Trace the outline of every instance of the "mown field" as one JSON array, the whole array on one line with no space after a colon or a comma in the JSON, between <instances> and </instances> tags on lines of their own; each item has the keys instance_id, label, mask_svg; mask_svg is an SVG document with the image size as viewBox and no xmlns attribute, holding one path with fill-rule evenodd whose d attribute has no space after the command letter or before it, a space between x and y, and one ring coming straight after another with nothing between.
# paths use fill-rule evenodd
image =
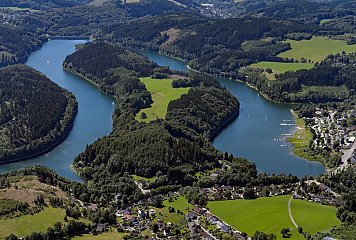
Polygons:
<instances>
[{"instance_id":1,"label":"mown field","mask_svg":"<svg viewBox=\"0 0 356 240\"><path fill-rule=\"evenodd\" d=\"M274 80L275 78L274 76L275 74L284 73L288 71L294 71L302 69L310 69L315 65L311 63L292 63L274 62L260 62L250 65L252 67L265 69L267 68L271 68L273 72L271 73L264 72L264 75L270 80Z\"/></svg>"},{"instance_id":2,"label":"mown field","mask_svg":"<svg viewBox=\"0 0 356 240\"><path fill-rule=\"evenodd\" d=\"M185 214L187 214L190 208L191 211L194 207L192 204L188 203L187 199L181 196L180 195L177 199L172 202L167 201L166 199L163 203L164 207L159 209L157 209L158 216L166 221L170 222L174 224L181 224L183 220L184 222L185 216ZM168 208L172 206L175 210L175 212L170 213ZM178 214L177 212L178 210L182 212L184 214Z\"/></svg>"},{"instance_id":3,"label":"mown field","mask_svg":"<svg viewBox=\"0 0 356 240\"><path fill-rule=\"evenodd\" d=\"M87 234L80 236L78 236L71 239L73 240L122 240L125 235L124 233L112 232L107 232L97 235Z\"/></svg>"},{"instance_id":4,"label":"mown field","mask_svg":"<svg viewBox=\"0 0 356 240\"><path fill-rule=\"evenodd\" d=\"M340 53L344 50L346 53L355 52L356 50L356 44L352 45L347 45L345 41L341 40L336 40L330 39L326 37L313 37L312 39L308 40L295 41L294 39L285 41L291 44L292 49L279 54L278 56L284 58L293 58L299 60L302 58L309 59L315 62L320 61L326 58L329 54L333 54Z\"/></svg>"},{"instance_id":5,"label":"mown field","mask_svg":"<svg viewBox=\"0 0 356 240\"><path fill-rule=\"evenodd\" d=\"M141 78L140 81L145 84L146 88L151 94L153 102L152 106L150 108L142 109L136 116L136 120L148 122L157 119L157 118L164 119L166 115L168 105L171 100L177 99L183 94L188 92L189 88L173 88L171 84L173 80L171 79L155 79L147 77L148 78ZM146 113L147 117L146 119L142 119L141 116L142 112Z\"/></svg>"},{"instance_id":6,"label":"mown field","mask_svg":"<svg viewBox=\"0 0 356 240\"><path fill-rule=\"evenodd\" d=\"M208 207L210 211L237 229L246 233L251 237L257 230L269 233L273 233L277 235L278 239L282 239L282 235L280 234L280 230L287 227L291 229L291 237L288 239L304 239L297 231L297 230L290 220L288 212L288 202L290 195L282 196L264 198L259 198L255 200L241 200L219 201L209 202ZM320 231L329 228L333 225L338 223L336 216L336 208L325 210L325 206L308 202L301 202L292 200L292 214L296 216L296 222L307 230L313 231ZM319 220L323 218L323 222Z\"/></svg>"},{"instance_id":7,"label":"mown field","mask_svg":"<svg viewBox=\"0 0 356 240\"><path fill-rule=\"evenodd\" d=\"M30 234L34 232L46 232L48 227L52 227L57 222L64 222L65 211L64 209L48 207L39 213L32 215L26 215L14 218L4 220L0 220L0 239L4 239L7 235L14 234L18 236L18 237L23 236Z\"/></svg>"},{"instance_id":8,"label":"mown field","mask_svg":"<svg viewBox=\"0 0 356 240\"><path fill-rule=\"evenodd\" d=\"M292 199L292 211L293 217L296 222L299 226L302 226L304 230L314 234L321 231L329 229L333 226L341 224L341 222L337 219L336 214L337 209L335 207L323 205L316 203L300 200Z\"/></svg>"},{"instance_id":9,"label":"mown field","mask_svg":"<svg viewBox=\"0 0 356 240\"><path fill-rule=\"evenodd\" d=\"M314 65L314 63L319 62L326 58L330 54L342 53L343 50L347 53L354 52L356 51L356 44L352 45L347 45L346 42L347 41L330 39L326 37L314 37L309 40L303 40L299 41L293 40L287 40L286 42L291 44L292 49L279 54L278 56L284 58L294 59L300 61L298 63L292 63L270 62L260 62L250 65L252 67L265 69L270 67L274 73L267 73L265 70L263 73L270 81L275 79L274 75L276 74L283 73L289 71L294 71L302 69L311 69ZM300 60L303 58L309 61L306 63L301 63ZM311 60L310 64L309 60Z\"/></svg>"}]
</instances>

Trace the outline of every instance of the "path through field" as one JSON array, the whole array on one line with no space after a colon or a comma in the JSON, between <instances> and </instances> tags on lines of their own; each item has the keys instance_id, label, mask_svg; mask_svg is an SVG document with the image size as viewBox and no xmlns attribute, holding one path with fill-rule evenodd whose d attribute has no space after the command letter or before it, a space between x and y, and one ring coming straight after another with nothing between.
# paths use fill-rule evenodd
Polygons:
<instances>
[{"instance_id":1,"label":"path through field","mask_svg":"<svg viewBox=\"0 0 356 240\"><path fill-rule=\"evenodd\" d=\"M298 227L298 226L295 221L292 215L291 208L291 202L293 198L294 195L292 195L289 200L288 203L288 210L290 219L293 224L297 229Z\"/></svg>"}]
</instances>

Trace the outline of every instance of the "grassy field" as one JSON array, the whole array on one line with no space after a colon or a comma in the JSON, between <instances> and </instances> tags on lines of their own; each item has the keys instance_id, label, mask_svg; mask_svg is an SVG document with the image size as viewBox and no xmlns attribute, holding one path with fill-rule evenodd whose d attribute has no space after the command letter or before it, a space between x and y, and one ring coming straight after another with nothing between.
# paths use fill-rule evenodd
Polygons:
<instances>
[{"instance_id":1,"label":"grassy field","mask_svg":"<svg viewBox=\"0 0 356 240\"><path fill-rule=\"evenodd\" d=\"M195 207L187 201L187 199L182 196L179 196L174 202L170 202L167 200L164 201L163 204L166 208L171 207L175 208L175 210L179 210L184 213L188 213L188 209L192 210Z\"/></svg>"},{"instance_id":2,"label":"grassy field","mask_svg":"<svg viewBox=\"0 0 356 240\"><path fill-rule=\"evenodd\" d=\"M293 150L295 154L303 158L310 159L310 156L303 150L307 148L308 148L310 140L312 140L312 134L308 128L307 128L303 119L297 117L295 113L294 115L297 128L297 129L293 137L288 137L287 140L293 144Z\"/></svg>"},{"instance_id":3,"label":"grassy field","mask_svg":"<svg viewBox=\"0 0 356 240\"><path fill-rule=\"evenodd\" d=\"M302 69L310 69L314 66L313 65L312 63L292 63L274 62L260 62L250 65L252 67L265 69L267 68L271 68L273 72L271 74L264 71L264 75L270 80L274 80L275 78L274 76L275 74L284 73L288 71L294 71Z\"/></svg>"},{"instance_id":4,"label":"grassy field","mask_svg":"<svg viewBox=\"0 0 356 240\"><path fill-rule=\"evenodd\" d=\"M143 180L147 182L148 183L155 181L156 178L157 180L157 177L155 177L149 178L136 175L132 175L132 179L133 177L134 181L138 181Z\"/></svg>"},{"instance_id":5,"label":"grassy field","mask_svg":"<svg viewBox=\"0 0 356 240\"><path fill-rule=\"evenodd\" d=\"M292 199L292 211L293 217L297 224L303 227L304 231L308 231L312 234L325 230L329 229L333 226L341 224L341 222L337 219L336 214L337 209L335 207L323 205L303 200L298 200Z\"/></svg>"},{"instance_id":6,"label":"grassy field","mask_svg":"<svg viewBox=\"0 0 356 240\"><path fill-rule=\"evenodd\" d=\"M259 198L255 200L239 200L221 201L209 202L208 207L210 211L239 230L245 232L250 236L254 234L257 230L269 233L273 233L277 235L278 239L282 239L280 232L281 228L290 227L292 236L288 239L304 239L297 231L289 218L288 209L288 201L291 195L266 198ZM320 204L316 204L308 202L296 201L293 200L292 205L292 213L295 217L295 221L308 231L320 231L329 228L334 224L338 224L335 213L336 209L327 207Z\"/></svg>"},{"instance_id":7,"label":"grassy field","mask_svg":"<svg viewBox=\"0 0 356 240\"><path fill-rule=\"evenodd\" d=\"M257 230L269 233L273 233L277 235L279 240L281 238L280 229L288 227L294 230L290 231L292 235L290 239L302 239L290 220L288 213L288 201L291 196L282 196L267 198L259 198L255 200L239 200L219 201L209 202L208 207L210 211L237 229L245 232L251 237Z\"/></svg>"},{"instance_id":8,"label":"grassy field","mask_svg":"<svg viewBox=\"0 0 356 240\"><path fill-rule=\"evenodd\" d=\"M125 235L124 233L111 232L108 232L97 235L87 234L80 236L78 236L71 239L73 240L122 240Z\"/></svg>"},{"instance_id":9,"label":"grassy field","mask_svg":"<svg viewBox=\"0 0 356 240\"><path fill-rule=\"evenodd\" d=\"M315 62L320 61L326 58L329 54L333 54L340 53L344 50L346 53L355 52L356 50L356 44L352 45L347 45L345 41L339 40L335 40L324 37L314 37L310 40L304 40L300 41L290 40L285 41L291 44L292 49L279 54L278 56L283 58L287 58L302 59L300 58L310 59Z\"/></svg>"},{"instance_id":10,"label":"grassy field","mask_svg":"<svg viewBox=\"0 0 356 240\"><path fill-rule=\"evenodd\" d=\"M136 116L136 120L148 122L159 118L163 119L166 115L168 105L171 100L177 99L183 94L188 92L189 88L173 88L171 84L173 80L171 79L153 79L148 77L146 78L141 78L140 81L144 83L147 89L151 94L153 102L152 106L150 108L142 109ZM146 119L141 119L142 112L146 113L147 117Z\"/></svg>"},{"instance_id":11,"label":"grassy field","mask_svg":"<svg viewBox=\"0 0 356 240\"><path fill-rule=\"evenodd\" d=\"M64 222L65 211L64 209L48 207L39 213L32 215L26 215L18 217L5 220L0 220L0 239L4 238L12 233L20 237L26 235L30 234L33 232L46 232L48 227L52 227L56 222Z\"/></svg>"},{"instance_id":12,"label":"grassy field","mask_svg":"<svg viewBox=\"0 0 356 240\"><path fill-rule=\"evenodd\" d=\"M156 217L161 219L165 221L166 222L171 222L171 223L180 225L183 221L184 222L186 212L187 214L190 208L190 210L194 208L195 207L186 200L183 196L179 196L177 199L172 202L167 201L166 199L163 203L164 208L157 208L156 211L157 209ZM168 209L169 207L173 207L175 210L175 212L170 213ZM178 214L176 210L180 210L183 214Z\"/></svg>"},{"instance_id":13,"label":"grassy field","mask_svg":"<svg viewBox=\"0 0 356 240\"><path fill-rule=\"evenodd\" d=\"M252 67L256 67L264 69L269 68L274 72L270 74L265 71L263 73L270 81L275 79L274 75L288 71L294 71L302 69L310 69L313 67L315 62L319 62L324 59L330 54L340 53L344 50L346 53L355 52L356 50L356 44L352 45L347 45L346 41L340 40L331 39L324 37L314 37L309 40L300 40L302 41L291 40L285 41L291 44L292 49L281 53L277 56L284 58L293 58L300 61L301 58L309 59L314 62L314 63L291 63L269 62L260 62L250 65Z\"/></svg>"}]
</instances>

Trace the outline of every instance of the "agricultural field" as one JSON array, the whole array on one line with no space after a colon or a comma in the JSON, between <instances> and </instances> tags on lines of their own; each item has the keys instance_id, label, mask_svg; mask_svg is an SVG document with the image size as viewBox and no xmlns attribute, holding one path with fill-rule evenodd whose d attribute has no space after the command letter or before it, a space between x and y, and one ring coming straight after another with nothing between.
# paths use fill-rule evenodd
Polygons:
<instances>
[{"instance_id":1,"label":"agricultural field","mask_svg":"<svg viewBox=\"0 0 356 240\"><path fill-rule=\"evenodd\" d=\"M56 222L60 222L64 223L65 209L48 207L42 211L33 215L25 215L18 217L4 220L0 220L0 240L11 234L14 234L18 236L24 236L30 234L34 232L46 232L48 227L52 227Z\"/></svg>"},{"instance_id":2,"label":"agricultural field","mask_svg":"<svg viewBox=\"0 0 356 240\"><path fill-rule=\"evenodd\" d=\"M259 62L254 64L250 65L250 67L266 69L266 68L270 68L272 69L272 73L268 73L265 71L262 73L270 80L275 80L275 79L274 75L277 74L284 73L288 71L296 71L302 69L310 69L315 65L311 63L294 63L274 62Z\"/></svg>"},{"instance_id":3,"label":"agricultural field","mask_svg":"<svg viewBox=\"0 0 356 240\"><path fill-rule=\"evenodd\" d=\"M173 100L178 99L182 94L186 94L190 88L172 88L172 79L155 79L147 77L145 78L141 78L140 81L145 84L146 88L151 94L153 102L150 108L142 109L136 116L136 121L143 121L148 122L157 119L157 118L164 119L166 115L169 102ZM141 117L144 112L148 116L144 119Z\"/></svg>"},{"instance_id":4,"label":"agricultural field","mask_svg":"<svg viewBox=\"0 0 356 240\"><path fill-rule=\"evenodd\" d=\"M336 214L337 209L334 207L306 201L304 200L292 199L292 211L293 217L296 222L299 226L303 227L304 231L310 232L312 234L325 230L329 229L333 226L341 224L341 222L337 219Z\"/></svg>"},{"instance_id":5,"label":"agricultural field","mask_svg":"<svg viewBox=\"0 0 356 240\"><path fill-rule=\"evenodd\" d=\"M123 238L126 234L122 233L114 232L104 232L106 233L98 234L99 235L86 234L72 238L72 240L122 240Z\"/></svg>"},{"instance_id":6,"label":"agricultural field","mask_svg":"<svg viewBox=\"0 0 356 240\"><path fill-rule=\"evenodd\" d=\"M330 54L340 53L344 50L346 53L355 52L356 50L356 44L352 45L347 45L345 41L339 40L330 39L326 37L313 37L312 39L308 40L294 41L296 40L287 40L286 42L291 44L292 49L279 54L278 56L284 58L293 58L299 60L302 58L309 59L314 62L319 62L324 59Z\"/></svg>"},{"instance_id":7,"label":"agricultural field","mask_svg":"<svg viewBox=\"0 0 356 240\"><path fill-rule=\"evenodd\" d=\"M289 217L288 210L288 201L291 196L290 195L265 198L259 198L255 200L234 200L209 202L208 207L211 212L223 220L237 229L246 233L251 237L257 230L269 233L274 233L278 239L282 239L282 235L280 234L280 230L287 227L291 229L291 240L296 239L294 240L304 239L297 231L296 227L292 223ZM292 200L292 214L296 216L295 221L307 230L314 231L319 231L327 229L338 222L336 218L336 209L330 209L320 204L316 204L308 202L301 202ZM323 221L318 220L323 219Z\"/></svg>"},{"instance_id":8,"label":"agricultural field","mask_svg":"<svg viewBox=\"0 0 356 240\"><path fill-rule=\"evenodd\" d=\"M302 69L311 69L314 65L314 63L319 62L324 59L330 54L340 53L344 50L346 53L355 52L356 50L356 44L352 45L347 45L346 41L340 40L330 39L326 37L314 37L309 40L303 40L299 41L293 40L287 40L286 42L291 44L292 49L281 53L277 56L284 58L294 59L300 62L298 63L265 62L260 62L250 65L250 67L259 68L266 70L268 68L272 69L272 74L265 71L262 73L270 80L275 80L274 74L284 73L288 71L296 71ZM309 62L301 63L300 61L302 58L306 59Z\"/></svg>"}]
</instances>

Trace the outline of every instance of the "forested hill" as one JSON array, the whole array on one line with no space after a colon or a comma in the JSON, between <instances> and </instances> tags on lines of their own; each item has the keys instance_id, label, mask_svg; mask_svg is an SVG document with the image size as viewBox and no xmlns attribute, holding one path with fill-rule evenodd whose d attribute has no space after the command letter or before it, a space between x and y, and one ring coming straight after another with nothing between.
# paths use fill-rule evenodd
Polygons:
<instances>
[{"instance_id":1,"label":"forested hill","mask_svg":"<svg viewBox=\"0 0 356 240\"><path fill-rule=\"evenodd\" d=\"M9 67L0 68L0 163L8 162L25 159L31 157L44 153L63 141L71 127L74 119L77 108L77 104L74 96L51 81L40 73L30 68L23 65L14 65Z\"/></svg>"},{"instance_id":2,"label":"forested hill","mask_svg":"<svg viewBox=\"0 0 356 240\"><path fill-rule=\"evenodd\" d=\"M20 62L21 64L26 60L30 53L42 45L43 41L45 41L45 37L32 32L32 30L25 27L0 24L0 67L6 65Z\"/></svg>"},{"instance_id":3,"label":"forested hill","mask_svg":"<svg viewBox=\"0 0 356 240\"><path fill-rule=\"evenodd\" d=\"M188 84L192 86L188 94L177 100L171 102L168 107L167 120L158 120L147 123L135 121L135 115L141 108L149 106L151 98L150 94L139 80L139 76L149 76L156 71L169 75L170 69L157 67L141 56L118 47L107 43L90 43L67 58L64 64L65 68L81 74L94 81L100 83L102 89L111 89L112 94L116 94L118 105L113 116L114 124L113 132L108 136L103 138L88 146L86 150L75 159L74 165L80 175L94 184L105 192L110 192L122 191L116 187L118 178L126 173L149 177L159 174L161 177L156 187L168 188L174 188L178 185L190 185L196 180L195 173L206 169L210 169L219 165L218 160L222 155L212 148L210 140L213 135L238 115L239 105L237 100L214 80L207 77L197 76L191 76ZM132 65L132 59L141 60L137 63L152 67L151 71L141 72ZM249 168L255 169L254 165L242 160L236 162ZM103 68L91 69L91 62L98 62ZM119 56L125 53L125 57L104 56L110 52ZM100 47L101 51L95 51ZM220 113L212 117L216 112ZM117 72L113 75L107 74ZM91 59L82 60L90 57Z\"/></svg>"},{"instance_id":4,"label":"forested hill","mask_svg":"<svg viewBox=\"0 0 356 240\"><path fill-rule=\"evenodd\" d=\"M284 38L286 34L296 32L313 33L318 29L314 26L288 21L278 21L266 18L248 18L226 19L208 19L192 15L166 15L162 16L140 19L103 28L104 34L107 34L107 38L120 44L137 47L144 47L153 50L159 50L170 55L186 59L190 59L211 53L227 50L237 50L241 48L241 43L248 40L255 40L267 37L271 37Z\"/></svg>"},{"instance_id":5,"label":"forested hill","mask_svg":"<svg viewBox=\"0 0 356 240\"><path fill-rule=\"evenodd\" d=\"M12 7L29 8L40 9L54 7L72 7L78 5L84 4L90 1L86 0L45 0L47 1L39 0L3 0L1 1L0 2L0 7Z\"/></svg>"},{"instance_id":6,"label":"forested hill","mask_svg":"<svg viewBox=\"0 0 356 240\"><path fill-rule=\"evenodd\" d=\"M276 75L276 80L272 81L269 80L264 76L260 74L260 69L247 68L240 71L239 78L258 88L263 93L273 100L285 102L311 102L315 103L330 102L338 102L346 100L351 96L355 94L356 84L356 64L355 66L356 57L356 53L346 54L342 54L330 55L324 60L311 69L307 70L304 69L293 72L288 72Z\"/></svg>"}]
</instances>

